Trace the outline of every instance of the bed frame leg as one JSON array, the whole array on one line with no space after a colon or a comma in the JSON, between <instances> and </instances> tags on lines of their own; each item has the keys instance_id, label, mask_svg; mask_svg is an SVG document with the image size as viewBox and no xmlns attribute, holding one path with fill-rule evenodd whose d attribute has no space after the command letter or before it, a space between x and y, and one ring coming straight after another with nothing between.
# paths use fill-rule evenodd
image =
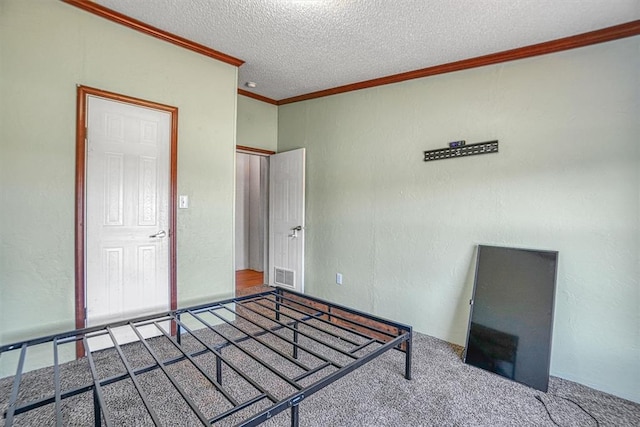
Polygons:
<instances>
[{"instance_id":1,"label":"bed frame leg","mask_svg":"<svg viewBox=\"0 0 640 427\"><path fill-rule=\"evenodd\" d=\"M293 340L295 344L293 346L293 358L296 359L298 358L298 345L297 347L298 339L298 323L300 323L296 321L293 325L294 330L293 335Z\"/></svg>"},{"instance_id":2,"label":"bed frame leg","mask_svg":"<svg viewBox=\"0 0 640 427\"><path fill-rule=\"evenodd\" d=\"M101 414L101 410L96 389L94 388L93 392L94 408L94 424L96 427L100 427L102 425Z\"/></svg>"},{"instance_id":3,"label":"bed frame leg","mask_svg":"<svg viewBox=\"0 0 640 427\"><path fill-rule=\"evenodd\" d=\"M181 328L175 321L174 324L176 324L176 340L179 345L181 345ZM178 313L177 318L177 320L180 321L180 316Z\"/></svg>"},{"instance_id":4,"label":"bed frame leg","mask_svg":"<svg viewBox=\"0 0 640 427\"><path fill-rule=\"evenodd\" d=\"M216 380L218 383L218 384L222 385L222 362L220 357L216 355Z\"/></svg>"},{"instance_id":5,"label":"bed frame leg","mask_svg":"<svg viewBox=\"0 0 640 427\"><path fill-rule=\"evenodd\" d=\"M299 427L299 405L295 405L291 407L291 427Z\"/></svg>"},{"instance_id":6,"label":"bed frame leg","mask_svg":"<svg viewBox=\"0 0 640 427\"><path fill-rule=\"evenodd\" d=\"M280 306L281 298L279 294L277 295L276 296L275 310L276 314L276 321L279 321L280 319Z\"/></svg>"},{"instance_id":7,"label":"bed frame leg","mask_svg":"<svg viewBox=\"0 0 640 427\"><path fill-rule=\"evenodd\" d=\"M411 378L412 352L412 333L413 332L409 331L409 337L407 341L405 341L406 345L405 352L405 378L408 380L412 379Z\"/></svg>"}]
</instances>

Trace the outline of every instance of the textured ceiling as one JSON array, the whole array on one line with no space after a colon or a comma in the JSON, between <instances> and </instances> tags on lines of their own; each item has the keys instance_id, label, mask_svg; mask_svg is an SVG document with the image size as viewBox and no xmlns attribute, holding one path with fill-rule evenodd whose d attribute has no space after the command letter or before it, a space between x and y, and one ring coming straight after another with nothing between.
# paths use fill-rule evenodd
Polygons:
<instances>
[{"instance_id":1,"label":"textured ceiling","mask_svg":"<svg viewBox=\"0 0 640 427\"><path fill-rule=\"evenodd\" d=\"M93 0L97 3L166 31L186 38L245 61L239 70L239 87L263 96L278 100L344 85L516 48L578 34L640 19L640 0L135 0ZM254 90L244 86L247 81L257 82Z\"/></svg>"}]
</instances>

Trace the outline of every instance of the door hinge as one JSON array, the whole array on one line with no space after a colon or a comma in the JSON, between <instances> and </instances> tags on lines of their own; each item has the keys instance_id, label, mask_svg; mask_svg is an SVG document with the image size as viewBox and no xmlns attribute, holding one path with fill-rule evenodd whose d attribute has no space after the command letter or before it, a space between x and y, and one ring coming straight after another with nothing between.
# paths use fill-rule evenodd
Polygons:
<instances>
[{"instance_id":1,"label":"door hinge","mask_svg":"<svg viewBox=\"0 0 640 427\"><path fill-rule=\"evenodd\" d=\"M86 321L87 317L87 307L85 307L84 310L84 318Z\"/></svg>"}]
</instances>

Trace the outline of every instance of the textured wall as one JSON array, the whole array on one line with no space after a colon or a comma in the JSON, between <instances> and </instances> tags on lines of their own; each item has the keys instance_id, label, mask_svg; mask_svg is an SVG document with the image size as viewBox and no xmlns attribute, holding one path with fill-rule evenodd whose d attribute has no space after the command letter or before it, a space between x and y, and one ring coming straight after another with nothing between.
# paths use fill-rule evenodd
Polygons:
<instances>
[{"instance_id":1,"label":"textured wall","mask_svg":"<svg viewBox=\"0 0 640 427\"><path fill-rule=\"evenodd\" d=\"M245 96L239 95L237 109L237 144L254 148L258 148L272 151L276 151L277 147L278 119L278 107L274 105L253 99Z\"/></svg>"},{"instance_id":2,"label":"textured wall","mask_svg":"<svg viewBox=\"0 0 640 427\"><path fill-rule=\"evenodd\" d=\"M178 192L190 196L190 210L178 210L178 296L180 305L233 293L233 219L236 89L236 68L155 39L100 18L58 1L1 1L0 6L0 33L2 61L0 65L0 293L0 342L4 343L74 327L74 198L76 83L179 107ZM3 356L3 365L9 361Z\"/></svg>"},{"instance_id":3,"label":"textured wall","mask_svg":"<svg viewBox=\"0 0 640 427\"><path fill-rule=\"evenodd\" d=\"M475 245L482 243L560 251L551 373L640 402L640 153L639 36L586 48L287 105L279 107L279 151L303 147L307 149L306 289L313 294L415 325L416 330L464 345L474 273ZM500 153L424 163L421 151L444 147L448 141L460 139L475 142L500 139ZM344 285L335 285L335 272L344 273Z\"/></svg>"},{"instance_id":4,"label":"textured wall","mask_svg":"<svg viewBox=\"0 0 640 427\"><path fill-rule=\"evenodd\" d=\"M260 211L256 200L252 201L254 208L247 208L250 204L249 198L252 193L254 199L259 196L254 194L259 188L260 184L254 182L261 176L254 169L253 174L249 172L249 157L257 157L242 154L238 154L236 168L236 222L235 243L236 269L252 268L259 271L263 270L264 243L260 234L265 226L265 219L260 216ZM246 96L238 95L237 106L237 145L273 151L277 151L278 113L278 107ZM248 185L253 181L253 186ZM259 160L253 158L253 162ZM254 164L254 168L260 166Z\"/></svg>"}]
</instances>

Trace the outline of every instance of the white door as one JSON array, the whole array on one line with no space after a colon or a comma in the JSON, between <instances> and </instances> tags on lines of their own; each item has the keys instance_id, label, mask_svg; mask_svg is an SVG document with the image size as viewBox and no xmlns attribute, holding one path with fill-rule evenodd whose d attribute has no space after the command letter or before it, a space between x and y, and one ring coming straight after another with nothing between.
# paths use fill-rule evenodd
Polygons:
<instances>
[{"instance_id":1,"label":"white door","mask_svg":"<svg viewBox=\"0 0 640 427\"><path fill-rule=\"evenodd\" d=\"M281 153L270 156L269 167L270 172L269 183L269 285L274 286L279 286L302 292L304 291L304 259L305 209L305 148Z\"/></svg>"},{"instance_id":2,"label":"white door","mask_svg":"<svg viewBox=\"0 0 640 427\"><path fill-rule=\"evenodd\" d=\"M91 326L169 309L170 300L169 283L169 212L171 113L89 95L87 101L86 216L85 220L86 240L86 324ZM127 327L117 329L116 336L119 344L137 340L135 333ZM109 336L89 340L92 351L112 345ZM160 333L150 325L143 333L148 336Z\"/></svg>"}]
</instances>

